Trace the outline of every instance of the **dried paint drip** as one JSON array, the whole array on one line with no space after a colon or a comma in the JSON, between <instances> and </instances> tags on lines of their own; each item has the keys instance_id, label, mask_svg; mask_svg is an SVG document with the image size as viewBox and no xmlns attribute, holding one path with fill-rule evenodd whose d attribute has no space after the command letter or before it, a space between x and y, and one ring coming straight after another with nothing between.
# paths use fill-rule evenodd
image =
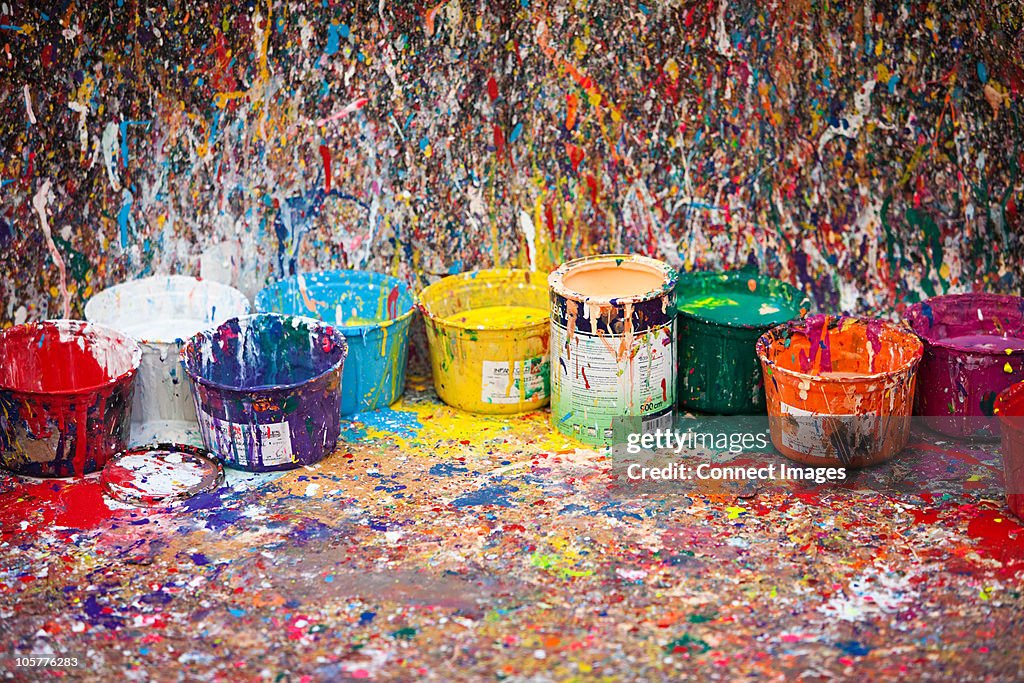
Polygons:
<instances>
[{"instance_id":1,"label":"dried paint drip","mask_svg":"<svg viewBox=\"0 0 1024 683\"><path fill-rule=\"evenodd\" d=\"M788 283L747 271L697 272L681 275L677 289L679 360L679 404L681 408L714 414L763 414L765 410L764 382L760 364L754 350L757 339L775 325L798 318L810 309L810 301L804 294Z\"/></svg>"},{"instance_id":2,"label":"dried paint drip","mask_svg":"<svg viewBox=\"0 0 1024 683\"><path fill-rule=\"evenodd\" d=\"M255 302L257 311L307 316L335 325L344 336L348 345L348 358L342 378L341 415L374 410L390 405L400 398L404 388L410 324L414 310L414 298L407 284L396 278L379 273L363 271L324 271L289 277L257 293Z\"/></svg>"},{"instance_id":3,"label":"dried paint drip","mask_svg":"<svg viewBox=\"0 0 1024 683\"><path fill-rule=\"evenodd\" d=\"M227 465L250 471L285 470L317 462L334 450L340 431L341 375L347 352L346 341L336 328L309 318L271 314L259 314L230 319L215 329L201 332L187 341L180 355L191 381L204 445Z\"/></svg>"},{"instance_id":4,"label":"dried paint drip","mask_svg":"<svg viewBox=\"0 0 1024 683\"><path fill-rule=\"evenodd\" d=\"M111 456L125 448L128 442L134 379L141 360L141 350L134 340L108 328L79 321L59 320L15 326L0 333L0 462L10 470L23 475L45 477L81 476L102 468Z\"/></svg>"},{"instance_id":5,"label":"dried paint drip","mask_svg":"<svg viewBox=\"0 0 1024 683\"><path fill-rule=\"evenodd\" d=\"M1002 454L1005 492L1008 506L1018 518L1024 519L1024 382L1020 382L1001 392L995 401L994 412L999 417L1002 446Z\"/></svg>"},{"instance_id":6,"label":"dried paint drip","mask_svg":"<svg viewBox=\"0 0 1024 683\"><path fill-rule=\"evenodd\" d=\"M556 429L592 445L609 445L614 437L614 424L618 418L640 418L643 430L673 427L676 398L676 322L675 289L678 273L664 262L640 256L604 255L573 260L561 266L549 276L551 304L552 422Z\"/></svg>"},{"instance_id":7,"label":"dried paint drip","mask_svg":"<svg viewBox=\"0 0 1024 683\"><path fill-rule=\"evenodd\" d=\"M425 321L435 388L441 399L452 406L472 412L506 414L538 409L549 402L549 320L547 291L541 276L530 271L495 269L471 272L445 278L425 288L420 294L419 305Z\"/></svg>"},{"instance_id":8,"label":"dried paint drip","mask_svg":"<svg viewBox=\"0 0 1024 683\"><path fill-rule=\"evenodd\" d=\"M1024 379L1024 298L980 293L938 296L910 307L906 318L908 323L924 342L925 352L920 371L920 387L915 404L915 414L923 416L932 429L953 437L995 438L992 417L996 395L1011 385Z\"/></svg>"},{"instance_id":9,"label":"dried paint drip","mask_svg":"<svg viewBox=\"0 0 1024 683\"><path fill-rule=\"evenodd\" d=\"M809 465L860 467L887 461L903 449L909 437L911 412L917 368L924 349L917 337L901 326L879 320L817 315L776 326L757 341L756 350L764 372L767 408L773 445L787 457Z\"/></svg>"},{"instance_id":10,"label":"dried paint drip","mask_svg":"<svg viewBox=\"0 0 1024 683\"><path fill-rule=\"evenodd\" d=\"M215 282L177 275L152 277L126 282L104 290L92 297L84 307L87 319L116 329L135 338L142 348L142 361L139 369L133 409L132 442L136 444L158 441L188 442L198 437L198 427L190 383L180 364L179 355L182 342L202 329L214 326L230 318L249 313L251 308L244 294L234 288Z\"/></svg>"},{"instance_id":11,"label":"dried paint drip","mask_svg":"<svg viewBox=\"0 0 1024 683\"><path fill-rule=\"evenodd\" d=\"M134 505L145 506L180 502L200 493L211 492L220 487L224 480L224 473L221 465L208 451L184 445L163 443L134 448L118 454L106 464L100 477L106 493L116 500Z\"/></svg>"}]
</instances>

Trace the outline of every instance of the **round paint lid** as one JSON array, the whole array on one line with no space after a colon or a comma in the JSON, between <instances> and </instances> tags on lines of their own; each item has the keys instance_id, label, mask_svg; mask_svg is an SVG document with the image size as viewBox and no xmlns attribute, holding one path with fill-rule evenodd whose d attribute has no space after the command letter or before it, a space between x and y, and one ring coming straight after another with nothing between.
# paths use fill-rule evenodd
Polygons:
<instances>
[{"instance_id":1,"label":"round paint lid","mask_svg":"<svg viewBox=\"0 0 1024 683\"><path fill-rule=\"evenodd\" d=\"M116 500L133 505L146 506L183 501L195 495L217 489L224 482L224 473L221 463L208 451L188 445L161 443L131 448L114 456L103 469L101 479L106 493Z\"/></svg>"}]
</instances>

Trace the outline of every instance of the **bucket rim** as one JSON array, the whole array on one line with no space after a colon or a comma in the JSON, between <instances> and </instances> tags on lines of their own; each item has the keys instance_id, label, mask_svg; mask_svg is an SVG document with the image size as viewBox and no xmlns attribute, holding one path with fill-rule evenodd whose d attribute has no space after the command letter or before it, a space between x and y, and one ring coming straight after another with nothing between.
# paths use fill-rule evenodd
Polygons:
<instances>
[{"instance_id":1,"label":"bucket rim","mask_svg":"<svg viewBox=\"0 0 1024 683\"><path fill-rule=\"evenodd\" d=\"M746 276L750 279L755 279L761 282L770 281L778 283L793 297L799 309L804 312L797 316L794 320L800 319L810 312L812 301L808 295L791 283L759 272L747 272L741 269L732 270L680 272L676 285L677 303L680 287L686 279L708 279L712 277L724 277L728 280L738 280ZM677 315L685 318L694 320L711 326L742 330L769 330L782 323L755 324L715 321L694 313L684 310L677 305Z\"/></svg>"},{"instance_id":2,"label":"bucket rim","mask_svg":"<svg viewBox=\"0 0 1024 683\"><path fill-rule=\"evenodd\" d=\"M541 292L547 293L547 287L539 282L529 280L529 274L537 274L537 271L514 268L492 268L490 269L481 269L448 275L422 289L416 297L415 306L430 323L439 327L471 331L484 334L535 329L541 330L548 329L551 319L550 304L542 319L535 322L523 323L499 327L483 327L462 322L450 322L429 309L424 301L424 295L441 290L444 284L450 284L455 280L476 280L483 276L483 280L498 279L522 275L529 286L535 287Z\"/></svg>"},{"instance_id":3,"label":"bucket rim","mask_svg":"<svg viewBox=\"0 0 1024 683\"><path fill-rule=\"evenodd\" d=\"M793 325L805 322L807 317L796 321L788 321L772 327L759 338L755 346L755 352L759 361L773 372L777 372L795 379L805 379L828 384L853 384L868 381L879 381L893 378L905 374L913 375L923 357L924 345L914 332L903 325L889 321L875 318L863 318L855 316L838 316L824 315L823 325L828 324L828 319L853 320L860 324L871 322L877 322L887 329L904 334L916 343L913 358L900 368L881 372L858 374L852 377L815 375L779 366L776 361L767 357L767 348L777 333Z\"/></svg>"},{"instance_id":4,"label":"bucket rim","mask_svg":"<svg viewBox=\"0 0 1024 683\"><path fill-rule=\"evenodd\" d=\"M113 387L131 379L137 372L140 366L142 357L142 349L138 341L114 328L85 320L59 318L25 323L0 330L0 345L8 337L29 327L44 326L53 327L61 323L71 323L78 335L86 326L98 329L109 337L124 342L131 344L131 364L128 370L105 382L81 388L47 391L27 390L0 383L0 390L24 396L60 396L64 397L90 394Z\"/></svg>"},{"instance_id":5,"label":"bucket rim","mask_svg":"<svg viewBox=\"0 0 1024 683\"><path fill-rule=\"evenodd\" d=\"M200 384L210 388L237 393L256 393L295 389L320 380L341 368L347 358L349 348L347 340L339 332L337 327L312 318L268 312L262 312L229 318L217 326L201 331L184 341L179 351L179 361L192 382ZM199 338L237 320L250 320L260 317L273 317L285 319L298 319L309 327L321 327L330 329L343 350L340 358L327 369L314 376L298 382L278 385L262 385L251 387L241 387L225 384L204 378L191 371L186 360L187 349Z\"/></svg>"},{"instance_id":6,"label":"bucket rim","mask_svg":"<svg viewBox=\"0 0 1024 683\"><path fill-rule=\"evenodd\" d=\"M97 318L96 309L107 300L121 294L139 284L165 282L169 283L208 286L221 292L228 292L233 296L237 295L238 303L243 303L245 308L243 315L253 313L253 307L247 296L240 290L228 284L211 279L181 274L170 274L166 275L155 275L123 281L105 288L94 294L86 301L83 311L86 320L92 322ZM185 339L164 339L143 337L131 337L142 343L153 344L172 345ZM98 321L93 324L100 324L111 327L110 323L103 321ZM165 290L168 295L176 290ZM217 326L211 322L209 326Z\"/></svg>"},{"instance_id":7,"label":"bucket rim","mask_svg":"<svg viewBox=\"0 0 1024 683\"><path fill-rule=\"evenodd\" d=\"M995 304L1017 305L1021 310L1024 318L1024 297L986 292L966 292L960 293L939 295L911 304L903 318L909 328L928 346L962 354L986 357L1018 357L1024 355L1024 348L1004 350L965 347L931 335L926 331L920 330L915 326L915 322L927 317L923 312L924 306L933 302L944 303L957 300L977 300L984 303Z\"/></svg>"},{"instance_id":8,"label":"bucket rim","mask_svg":"<svg viewBox=\"0 0 1024 683\"><path fill-rule=\"evenodd\" d=\"M566 299L576 301L617 306L623 304L644 302L652 300L664 295L673 293L678 282L679 272L665 261L635 253L629 254L612 253L585 256L562 263L548 275L548 286L552 292ZM641 294L621 297L607 297L589 296L571 289L564 284L563 277L572 270L580 266L603 261L632 262L648 266L663 272L664 281L661 287Z\"/></svg>"},{"instance_id":9,"label":"bucket rim","mask_svg":"<svg viewBox=\"0 0 1024 683\"><path fill-rule=\"evenodd\" d=\"M389 274L376 271L359 270L332 269L293 274L277 280L261 288L254 297L254 308L256 313L279 313L269 310L261 310L267 307L260 303L262 298L271 296L274 292L278 291L283 283L291 281L297 282L300 276L336 274L340 275L351 274L364 274L376 276L397 286L404 287L406 292L410 295L412 302L408 309L396 318L364 324L354 325L333 324L333 327L340 330L343 336L348 337L361 336L365 333L387 328L410 319L417 309L418 298L416 293L407 282ZM291 314L280 313L282 315L295 315Z\"/></svg>"}]
</instances>

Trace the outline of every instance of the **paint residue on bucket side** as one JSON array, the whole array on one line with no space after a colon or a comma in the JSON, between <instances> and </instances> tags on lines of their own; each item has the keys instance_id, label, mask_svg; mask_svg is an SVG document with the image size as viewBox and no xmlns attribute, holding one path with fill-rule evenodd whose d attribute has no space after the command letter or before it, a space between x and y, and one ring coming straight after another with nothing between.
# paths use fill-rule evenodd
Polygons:
<instances>
[{"instance_id":1,"label":"paint residue on bucket side","mask_svg":"<svg viewBox=\"0 0 1024 683\"><path fill-rule=\"evenodd\" d=\"M634 255L605 255L583 258L563 264L549 276L551 307L552 423L556 429L591 445L609 445L613 439L615 422L621 418L639 418L642 430L673 427L676 385L675 270L661 261Z\"/></svg>"},{"instance_id":2,"label":"paint residue on bucket side","mask_svg":"<svg viewBox=\"0 0 1024 683\"><path fill-rule=\"evenodd\" d=\"M22 475L50 477L80 476L100 469L113 454L125 448L128 439L134 381L141 357L141 350L135 341L113 330L81 321L59 320L15 326L0 333L0 457L4 466Z\"/></svg>"},{"instance_id":3,"label":"paint residue on bucket side","mask_svg":"<svg viewBox=\"0 0 1024 683\"><path fill-rule=\"evenodd\" d=\"M911 409L915 386L916 371L923 351L921 342L905 328L884 321L818 315L774 327L757 341L756 351L763 367L772 440L777 449L789 458L811 465L860 467L888 460L904 448L909 437Z\"/></svg>"},{"instance_id":4,"label":"paint residue on bucket side","mask_svg":"<svg viewBox=\"0 0 1024 683\"><path fill-rule=\"evenodd\" d=\"M538 409L547 404L549 399L549 322L547 289L536 273L523 270L494 269L467 273L445 278L421 291L419 306L425 321L435 388L442 400L455 407L473 412L506 414Z\"/></svg>"},{"instance_id":5,"label":"paint residue on bucket side","mask_svg":"<svg viewBox=\"0 0 1024 683\"><path fill-rule=\"evenodd\" d=\"M250 471L284 470L317 462L334 449L340 432L341 375L348 347L343 336L333 327L308 318L270 314L257 314L229 320L214 330L204 331L188 341L182 351L182 360L193 383L197 411L205 446L229 465Z\"/></svg>"},{"instance_id":6,"label":"paint residue on bucket side","mask_svg":"<svg viewBox=\"0 0 1024 683\"><path fill-rule=\"evenodd\" d=\"M929 427L952 437L996 438L991 421L995 398L1000 392L1024 378L1024 298L982 293L936 296L911 307L906 316L907 323L925 343L925 352L920 371L920 383L915 405L915 414L923 416Z\"/></svg>"},{"instance_id":7,"label":"paint residue on bucket side","mask_svg":"<svg viewBox=\"0 0 1024 683\"><path fill-rule=\"evenodd\" d=\"M698 272L681 274L677 288L679 359L679 403L682 408L708 413L727 414L758 414L766 411L761 365L754 350L757 339L772 326L804 316L810 310L810 300L792 285L757 273L741 270L724 272Z\"/></svg>"},{"instance_id":8,"label":"paint residue on bucket side","mask_svg":"<svg viewBox=\"0 0 1024 683\"><path fill-rule=\"evenodd\" d=\"M1024 382L1020 382L1003 391L995 401L993 411L999 417L1001 435L1005 493L1008 506L1017 517L1024 519Z\"/></svg>"},{"instance_id":9,"label":"paint residue on bucket side","mask_svg":"<svg viewBox=\"0 0 1024 683\"><path fill-rule=\"evenodd\" d=\"M374 410L390 405L399 399L404 389L408 349L409 329L414 310L414 298L408 286L399 279L384 274L365 271L325 271L302 274L287 278L267 287L258 293L255 301L257 311L308 316L332 324L344 335L348 345L348 357L342 379L341 415L347 415Z\"/></svg>"}]
</instances>

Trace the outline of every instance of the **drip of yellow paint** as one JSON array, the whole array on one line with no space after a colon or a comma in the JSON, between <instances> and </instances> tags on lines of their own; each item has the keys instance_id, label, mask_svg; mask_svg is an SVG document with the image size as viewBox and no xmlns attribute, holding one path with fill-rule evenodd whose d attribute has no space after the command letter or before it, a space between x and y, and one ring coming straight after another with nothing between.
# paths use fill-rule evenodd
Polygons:
<instances>
[{"instance_id":1,"label":"drip of yellow paint","mask_svg":"<svg viewBox=\"0 0 1024 683\"><path fill-rule=\"evenodd\" d=\"M490 329L505 328L541 322L548 317L548 312L542 309L532 307L511 305L500 305L498 306L487 306L464 311L445 317L444 322L471 326L482 329Z\"/></svg>"}]
</instances>

